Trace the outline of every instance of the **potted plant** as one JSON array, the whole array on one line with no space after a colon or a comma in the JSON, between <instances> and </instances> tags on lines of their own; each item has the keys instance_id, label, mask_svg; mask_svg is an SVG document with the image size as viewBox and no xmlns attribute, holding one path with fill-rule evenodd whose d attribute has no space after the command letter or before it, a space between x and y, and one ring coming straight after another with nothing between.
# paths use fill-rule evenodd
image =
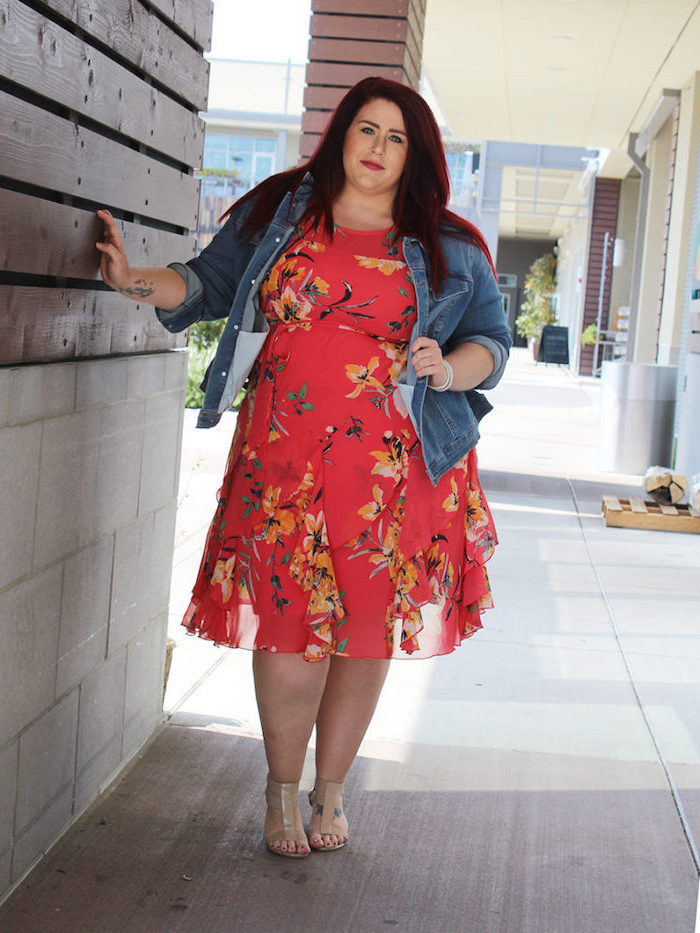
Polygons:
<instances>
[{"instance_id":1,"label":"potted plant","mask_svg":"<svg viewBox=\"0 0 700 933\"><path fill-rule=\"evenodd\" d=\"M596 324L590 324L582 331L581 338L581 346L594 346L597 339L597 328Z\"/></svg>"},{"instance_id":2,"label":"potted plant","mask_svg":"<svg viewBox=\"0 0 700 933\"><path fill-rule=\"evenodd\" d=\"M532 264L524 284L525 300L520 308L520 313L515 321L518 334L529 341L533 351L534 358L537 359L540 338L545 325L555 324L557 319L552 299L556 288L555 274L556 270L556 258L553 253L547 253L535 260Z\"/></svg>"}]
</instances>

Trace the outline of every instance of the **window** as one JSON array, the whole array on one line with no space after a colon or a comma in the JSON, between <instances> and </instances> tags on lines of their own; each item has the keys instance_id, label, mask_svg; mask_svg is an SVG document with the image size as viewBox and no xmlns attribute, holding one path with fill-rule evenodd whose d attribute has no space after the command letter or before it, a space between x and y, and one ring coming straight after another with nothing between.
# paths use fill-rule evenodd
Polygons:
<instances>
[{"instance_id":1,"label":"window","mask_svg":"<svg viewBox=\"0 0 700 933\"><path fill-rule=\"evenodd\" d=\"M277 142L276 138L225 134L212 132L205 135L202 176L202 197L221 197L230 199L244 194L275 171Z\"/></svg>"},{"instance_id":2,"label":"window","mask_svg":"<svg viewBox=\"0 0 700 933\"><path fill-rule=\"evenodd\" d=\"M456 198L469 193L473 187L473 175L477 170L478 166L479 152L468 149L459 151L446 151L446 160L450 178L451 195Z\"/></svg>"}]
</instances>

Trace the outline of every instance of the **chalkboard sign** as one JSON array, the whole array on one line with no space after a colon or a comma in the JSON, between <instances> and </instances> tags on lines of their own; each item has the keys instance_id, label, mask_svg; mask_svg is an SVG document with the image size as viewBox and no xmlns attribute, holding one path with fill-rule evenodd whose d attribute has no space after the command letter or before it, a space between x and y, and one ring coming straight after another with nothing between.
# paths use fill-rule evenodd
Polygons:
<instances>
[{"instance_id":1,"label":"chalkboard sign","mask_svg":"<svg viewBox=\"0 0 700 933\"><path fill-rule=\"evenodd\" d=\"M543 328L540 344L538 358L541 361L546 363L569 364L569 354L568 327L562 326L548 325Z\"/></svg>"}]
</instances>

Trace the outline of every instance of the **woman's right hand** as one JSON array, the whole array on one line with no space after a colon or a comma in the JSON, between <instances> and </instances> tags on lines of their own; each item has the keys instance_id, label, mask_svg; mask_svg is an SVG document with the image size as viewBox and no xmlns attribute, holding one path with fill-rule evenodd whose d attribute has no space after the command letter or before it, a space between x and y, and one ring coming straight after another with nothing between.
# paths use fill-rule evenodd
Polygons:
<instances>
[{"instance_id":1,"label":"woman's right hand","mask_svg":"<svg viewBox=\"0 0 700 933\"><path fill-rule=\"evenodd\" d=\"M129 299L150 304L165 310L174 310L185 300L187 289L184 278L173 269L168 267L144 268L131 268L129 263L116 222L108 210L102 209L95 212L104 225L103 240L95 244L101 255L100 267L103 280L113 289Z\"/></svg>"},{"instance_id":2,"label":"woman's right hand","mask_svg":"<svg viewBox=\"0 0 700 933\"><path fill-rule=\"evenodd\" d=\"M104 225L103 240L95 244L101 254L100 269L103 280L114 290L119 291L131 281L131 272L128 259L123 244L116 222L109 211L104 208L95 212Z\"/></svg>"}]
</instances>

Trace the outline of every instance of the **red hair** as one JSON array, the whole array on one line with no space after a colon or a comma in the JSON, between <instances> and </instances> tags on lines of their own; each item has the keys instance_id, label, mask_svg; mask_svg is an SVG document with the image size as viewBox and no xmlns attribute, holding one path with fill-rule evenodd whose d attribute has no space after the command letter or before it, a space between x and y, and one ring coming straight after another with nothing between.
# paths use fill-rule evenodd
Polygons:
<instances>
[{"instance_id":1,"label":"red hair","mask_svg":"<svg viewBox=\"0 0 700 933\"><path fill-rule=\"evenodd\" d=\"M296 191L308 171L313 175L314 191L303 219L322 225L332 238L333 232L332 205L344 187L343 152L345 136L358 111L370 100L383 99L392 102L401 110L408 137L407 158L393 205L393 219L399 236L414 236L424 245L429 257L433 289L437 292L447 270L439 239L440 232L474 243L483 251L493 268L493 263L483 235L474 225L447 209L449 197L449 178L441 136L433 114L424 99L410 87L381 77L367 77L349 90L337 106L312 156L300 166L269 177L236 202L237 206L250 202L251 209L243 228L250 236L271 221L279 203L288 191Z\"/></svg>"}]
</instances>

